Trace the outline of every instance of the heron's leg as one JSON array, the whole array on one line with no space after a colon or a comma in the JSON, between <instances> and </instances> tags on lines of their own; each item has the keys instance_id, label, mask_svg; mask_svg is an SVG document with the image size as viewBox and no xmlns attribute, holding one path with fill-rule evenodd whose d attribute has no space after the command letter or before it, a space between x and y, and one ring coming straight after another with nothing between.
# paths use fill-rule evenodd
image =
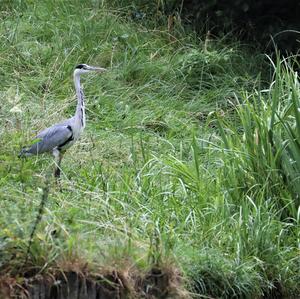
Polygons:
<instances>
[{"instance_id":1,"label":"heron's leg","mask_svg":"<svg viewBox=\"0 0 300 299\"><path fill-rule=\"evenodd\" d=\"M55 168L54 175L56 178L60 178L61 169L60 167L63 155L63 154L60 150L56 149L53 149L53 155L55 159L55 165L56 163Z\"/></svg>"}]
</instances>

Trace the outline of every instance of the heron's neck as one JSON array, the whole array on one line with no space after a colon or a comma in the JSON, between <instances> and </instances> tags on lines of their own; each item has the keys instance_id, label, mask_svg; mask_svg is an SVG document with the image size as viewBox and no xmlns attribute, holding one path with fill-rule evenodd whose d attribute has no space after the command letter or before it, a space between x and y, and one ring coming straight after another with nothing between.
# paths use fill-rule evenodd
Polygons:
<instances>
[{"instance_id":1,"label":"heron's neck","mask_svg":"<svg viewBox=\"0 0 300 299\"><path fill-rule=\"evenodd\" d=\"M85 107L84 96L83 91L80 84L80 75L78 74L74 74L74 81L77 98L77 105L76 109L75 118L79 123L79 124L83 129L85 126L86 121L85 116Z\"/></svg>"}]
</instances>

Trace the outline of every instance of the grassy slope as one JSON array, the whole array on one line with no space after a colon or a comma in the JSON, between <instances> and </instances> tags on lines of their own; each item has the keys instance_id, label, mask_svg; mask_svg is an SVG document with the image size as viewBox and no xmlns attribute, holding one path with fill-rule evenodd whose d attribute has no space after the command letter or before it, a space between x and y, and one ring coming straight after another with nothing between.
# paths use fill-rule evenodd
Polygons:
<instances>
[{"instance_id":1,"label":"grassy slope","mask_svg":"<svg viewBox=\"0 0 300 299\"><path fill-rule=\"evenodd\" d=\"M121 264L125 256L131 258L142 268L154 263L175 263L190 277L197 282L197 291L219 297L247 296L252 298L266 292L275 285L281 285L284 293L297 293L297 228L293 221L283 222L278 209L265 194L252 194L248 189L234 197L228 196L223 170L226 160L207 140L220 144L216 118L211 112L216 110L234 126L236 118L229 103L235 101L234 94L240 95L246 90L251 91L260 84L256 78L261 58L219 41L211 41L205 52L203 43L191 35L185 34L180 24L176 24L172 36L163 28L152 30L132 20L123 13L109 9L96 1L31 1L21 4L8 2L1 10L0 79L1 106L0 149L0 225L0 244L2 249L0 268L16 271L24 259L32 226L37 212L44 186L53 169L52 159L47 156L31 158L23 161L16 158L20 147L29 142L35 131L72 114L76 105L71 74L76 63L88 63L109 68L109 72L101 76L87 76L83 79L87 101L87 126L84 136L66 155L63 161L63 192L59 192L52 179L44 214L33 241L29 262L38 268L51 266L57 259L68 259L78 256L101 265Z\"/></svg>"}]
</instances>

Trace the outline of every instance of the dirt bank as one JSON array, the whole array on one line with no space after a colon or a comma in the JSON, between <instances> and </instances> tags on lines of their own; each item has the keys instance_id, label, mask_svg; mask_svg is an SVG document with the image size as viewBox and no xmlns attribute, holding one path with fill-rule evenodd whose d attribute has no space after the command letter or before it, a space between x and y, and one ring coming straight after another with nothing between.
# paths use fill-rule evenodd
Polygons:
<instances>
[{"instance_id":1,"label":"dirt bank","mask_svg":"<svg viewBox=\"0 0 300 299\"><path fill-rule=\"evenodd\" d=\"M174 269L167 269L153 268L143 274L136 271L129 272L112 270L100 271L103 273L92 274L85 271L77 271L71 270L67 271L57 270L42 275L38 274L28 278L4 276L0 277L0 299L6 299L14 298L21 299L29 298L32 299L126 299L131 298L160 299L166 298L173 299L181 299L188 298L187 293L183 289L183 284L179 272Z\"/></svg>"}]
</instances>

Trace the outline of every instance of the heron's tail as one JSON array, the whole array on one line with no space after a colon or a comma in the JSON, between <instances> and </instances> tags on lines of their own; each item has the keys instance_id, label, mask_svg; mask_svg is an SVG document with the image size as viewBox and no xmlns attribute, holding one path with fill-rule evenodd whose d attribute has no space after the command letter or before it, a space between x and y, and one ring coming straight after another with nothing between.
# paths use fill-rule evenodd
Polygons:
<instances>
[{"instance_id":1,"label":"heron's tail","mask_svg":"<svg viewBox=\"0 0 300 299\"><path fill-rule=\"evenodd\" d=\"M29 150L25 148L23 148L18 155L19 158L23 158L29 156L33 155L29 152Z\"/></svg>"}]
</instances>

